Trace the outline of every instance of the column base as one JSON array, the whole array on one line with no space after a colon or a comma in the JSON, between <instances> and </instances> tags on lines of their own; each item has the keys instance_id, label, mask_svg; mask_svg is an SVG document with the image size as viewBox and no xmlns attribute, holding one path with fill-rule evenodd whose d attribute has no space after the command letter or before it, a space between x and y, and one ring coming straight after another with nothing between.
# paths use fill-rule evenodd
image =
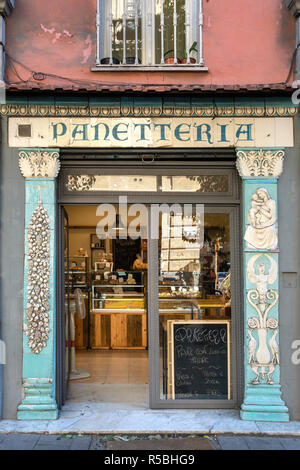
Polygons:
<instances>
[{"instance_id":1,"label":"column base","mask_svg":"<svg viewBox=\"0 0 300 470\"><path fill-rule=\"evenodd\" d=\"M56 420L58 417L58 411L56 406L54 405L52 409L49 408L51 407L40 406L36 404L32 405L25 406L27 407L21 405L19 406L17 414L17 419L20 420Z\"/></svg>"},{"instance_id":2,"label":"column base","mask_svg":"<svg viewBox=\"0 0 300 470\"><path fill-rule=\"evenodd\" d=\"M289 422L289 416L288 409L281 397L280 385L260 385L256 386L248 386L246 390L244 402L241 408L240 416L242 420L262 421L285 422Z\"/></svg>"},{"instance_id":3,"label":"column base","mask_svg":"<svg viewBox=\"0 0 300 470\"><path fill-rule=\"evenodd\" d=\"M55 400L52 395L52 391L53 387L50 379L27 379L24 383L25 398L18 407L17 416L17 420L54 420L58 418L58 409Z\"/></svg>"}]
</instances>

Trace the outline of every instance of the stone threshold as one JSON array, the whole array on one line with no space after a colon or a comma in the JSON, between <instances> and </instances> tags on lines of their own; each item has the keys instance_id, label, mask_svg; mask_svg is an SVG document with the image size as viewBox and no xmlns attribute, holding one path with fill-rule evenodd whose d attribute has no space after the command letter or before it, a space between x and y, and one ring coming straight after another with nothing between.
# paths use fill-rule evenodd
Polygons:
<instances>
[{"instance_id":1,"label":"stone threshold","mask_svg":"<svg viewBox=\"0 0 300 470\"><path fill-rule=\"evenodd\" d=\"M9 433L82 434L156 434L213 434L218 435L223 434L232 435L281 436L300 437L300 421L292 421L284 423L274 422L242 421L239 416L239 411L235 410L152 410L127 406L119 408L115 403L111 403L111 411L108 403L67 403L63 408L57 420L40 420L32 421L4 420L0 421L0 434Z\"/></svg>"}]
</instances>

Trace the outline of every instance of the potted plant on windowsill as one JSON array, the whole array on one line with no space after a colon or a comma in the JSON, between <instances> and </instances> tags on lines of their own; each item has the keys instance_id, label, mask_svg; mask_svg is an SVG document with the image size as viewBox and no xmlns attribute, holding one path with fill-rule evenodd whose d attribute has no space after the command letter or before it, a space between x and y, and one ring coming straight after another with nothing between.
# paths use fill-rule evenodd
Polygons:
<instances>
[{"instance_id":1,"label":"potted plant on windowsill","mask_svg":"<svg viewBox=\"0 0 300 470\"><path fill-rule=\"evenodd\" d=\"M133 56L128 56L130 57L126 57L126 64L136 64L136 58ZM141 64L141 61L138 57L137 63L140 64Z\"/></svg>"},{"instance_id":2,"label":"potted plant on windowsill","mask_svg":"<svg viewBox=\"0 0 300 470\"><path fill-rule=\"evenodd\" d=\"M108 57L104 58L102 58L100 62L101 64L106 65L110 64L110 58ZM120 62L117 58L113 57L112 58L112 64L119 64Z\"/></svg>"},{"instance_id":3,"label":"potted plant on windowsill","mask_svg":"<svg viewBox=\"0 0 300 470\"><path fill-rule=\"evenodd\" d=\"M170 54L174 52L174 50L172 49L170 50L168 50L164 55L164 63L167 64L174 64L175 62L174 54L169 57L166 57ZM180 59L178 58L177 57L177 62L178 64L181 63Z\"/></svg>"},{"instance_id":4,"label":"potted plant on windowsill","mask_svg":"<svg viewBox=\"0 0 300 470\"><path fill-rule=\"evenodd\" d=\"M197 42L198 41L194 41L192 45L189 50L189 56L190 56L192 52L198 52L197 48L196 50ZM185 50L184 57L181 61L182 64L186 64L187 62L187 53ZM196 59L192 57L190 57L190 63L192 64L196 63Z\"/></svg>"}]
</instances>

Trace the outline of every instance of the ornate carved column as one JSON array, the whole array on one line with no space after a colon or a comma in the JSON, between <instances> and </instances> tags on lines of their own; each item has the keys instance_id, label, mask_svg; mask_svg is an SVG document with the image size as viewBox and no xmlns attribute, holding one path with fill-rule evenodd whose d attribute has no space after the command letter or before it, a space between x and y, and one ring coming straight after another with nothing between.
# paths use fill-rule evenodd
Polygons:
<instances>
[{"instance_id":1,"label":"ornate carved column","mask_svg":"<svg viewBox=\"0 0 300 470\"><path fill-rule=\"evenodd\" d=\"M24 322L23 345L23 382L24 398L18 409L18 419L56 419L58 414L55 398L55 318L56 314L55 305L55 251L56 217L56 178L60 170L59 153L58 149L19 149L19 164L20 170L25 179L25 251L24 274Z\"/></svg>"},{"instance_id":2,"label":"ornate carved column","mask_svg":"<svg viewBox=\"0 0 300 470\"><path fill-rule=\"evenodd\" d=\"M237 168L243 181L243 214L244 218L243 227L244 293L245 355L245 393L244 400L241 410L241 418L246 420L269 421L289 421L288 410L281 397L280 376L279 331L278 303L279 295L279 276L278 261L279 257L277 203L277 182L283 168L284 149L245 149L237 148Z\"/></svg>"}]
</instances>

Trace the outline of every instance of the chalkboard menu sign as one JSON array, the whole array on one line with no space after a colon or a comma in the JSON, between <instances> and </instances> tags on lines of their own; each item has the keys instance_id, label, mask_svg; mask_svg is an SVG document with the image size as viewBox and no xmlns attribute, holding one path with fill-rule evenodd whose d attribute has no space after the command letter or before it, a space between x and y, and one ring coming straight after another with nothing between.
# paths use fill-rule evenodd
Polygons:
<instances>
[{"instance_id":1,"label":"chalkboard menu sign","mask_svg":"<svg viewBox=\"0 0 300 470\"><path fill-rule=\"evenodd\" d=\"M230 322L227 320L221 320L217 321L211 320L194 320L190 321L176 320L168 320L168 396L172 399L213 399L217 400L230 399Z\"/></svg>"}]
</instances>

